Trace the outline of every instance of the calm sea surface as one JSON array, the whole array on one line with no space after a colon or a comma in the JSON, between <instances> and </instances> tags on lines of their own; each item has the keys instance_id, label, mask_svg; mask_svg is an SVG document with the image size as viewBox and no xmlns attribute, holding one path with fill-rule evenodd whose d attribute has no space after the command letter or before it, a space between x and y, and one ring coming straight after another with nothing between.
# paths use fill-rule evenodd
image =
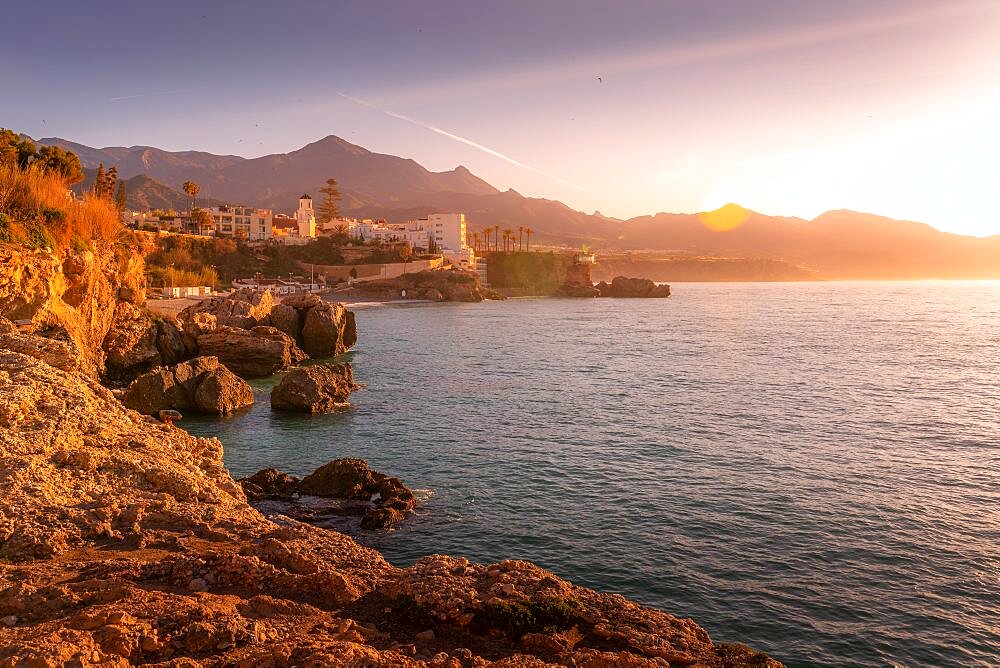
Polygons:
<instances>
[{"instance_id":1,"label":"calm sea surface","mask_svg":"<svg viewBox=\"0 0 1000 668\"><path fill-rule=\"evenodd\" d=\"M670 300L513 300L502 303L384 306L357 309L359 344L348 358L367 389L352 396L353 407L339 414L311 417L270 413L267 394L274 380L256 383L258 405L231 420L187 419L189 431L222 439L227 464L238 477L271 465L301 475L336 457L356 456L422 490L420 513L393 532L366 539L401 566L429 553L448 553L486 562L509 558L529 559L579 584L629 597L703 624L717 641L744 641L793 666L1000 666L1000 283L931 283L677 284Z\"/></svg>"}]
</instances>

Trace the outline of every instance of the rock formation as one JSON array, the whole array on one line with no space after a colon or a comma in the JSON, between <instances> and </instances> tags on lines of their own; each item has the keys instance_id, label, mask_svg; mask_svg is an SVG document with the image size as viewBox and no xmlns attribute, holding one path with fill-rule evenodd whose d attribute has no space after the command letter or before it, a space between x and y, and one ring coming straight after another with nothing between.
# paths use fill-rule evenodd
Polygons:
<instances>
[{"instance_id":1,"label":"rock formation","mask_svg":"<svg viewBox=\"0 0 1000 668\"><path fill-rule=\"evenodd\" d=\"M373 666L630 666L771 667L781 665L744 647L715 644L698 624L571 584L532 564L513 560L485 566L443 556L426 557L409 568L394 568L375 552L338 533L284 519L269 520L247 504L244 493L225 470L219 440L195 437L129 410L90 376L60 370L33 356L0 349L0 573L0 666L106 665ZM314 476L307 490L355 489L328 471Z\"/></svg>"},{"instance_id":2,"label":"rock formation","mask_svg":"<svg viewBox=\"0 0 1000 668\"><path fill-rule=\"evenodd\" d=\"M603 281L596 285L601 297L638 298L664 298L670 296L670 285L658 285L649 279L635 278L628 278L619 276L614 278L610 284Z\"/></svg>"},{"instance_id":3,"label":"rock formation","mask_svg":"<svg viewBox=\"0 0 1000 668\"><path fill-rule=\"evenodd\" d=\"M280 382L271 392L271 405L273 409L317 413L331 413L336 407L345 405L348 401L350 393L359 387L354 381L351 364L335 364L325 363L311 365L292 370L284 376Z\"/></svg>"},{"instance_id":4,"label":"rock formation","mask_svg":"<svg viewBox=\"0 0 1000 668\"><path fill-rule=\"evenodd\" d=\"M592 277L592 265L588 263L581 263L575 262L566 266L566 274L565 281L556 293L556 296L580 298L591 298L599 296L599 290L594 287Z\"/></svg>"},{"instance_id":5,"label":"rock formation","mask_svg":"<svg viewBox=\"0 0 1000 668\"><path fill-rule=\"evenodd\" d=\"M215 317L218 325L249 329L267 323L266 321L275 303L274 298L270 291L256 291L245 287L226 295L203 300L186 308L178 314L178 319L182 321L190 320L195 313L206 313Z\"/></svg>"},{"instance_id":6,"label":"rock formation","mask_svg":"<svg viewBox=\"0 0 1000 668\"><path fill-rule=\"evenodd\" d=\"M428 270L400 276L396 278L356 283L347 294L354 296L388 300L403 299L421 299L435 301L464 302L478 302L488 299L505 299L502 295L481 285L479 277L475 272L456 270L440 271Z\"/></svg>"},{"instance_id":7,"label":"rock formation","mask_svg":"<svg viewBox=\"0 0 1000 668\"><path fill-rule=\"evenodd\" d=\"M235 373L245 378L254 378L268 376L284 370L309 358L290 337L276 328L267 326L256 326L249 330L227 326L220 326L196 337L199 354L217 357L224 365Z\"/></svg>"},{"instance_id":8,"label":"rock formation","mask_svg":"<svg viewBox=\"0 0 1000 668\"><path fill-rule=\"evenodd\" d=\"M250 501L272 500L289 501L301 495L361 502L353 507L356 514L363 514L360 526L365 529L387 529L402 521L415 505L415 497L399 478L395 478L371 469L364 460L347 458L329 462L301 480L274 469L266 469L239 481ZM371 502L372 497L377 497L377 501Z\"/></svg>"},{"instance_id":9,"label":"rock formation","mask_svg":"<svg viewBox=\"0 0 1000 668\"><path fill-rule=\"evenodd\" d=\"M158 368L139 377L128 386L121 397L122 403L129 408L148 415L156 415L162 410L195 411L214 414L225 414L254 403L253 391L247 382L223 366L216 357L204 356L167 368Z\"/></svg>"},{"instance_id":10,"label":"rock formation","mask_svg":"<svg viewBox=\"0 0 1000 668\"><path fill-rule=\"evenodd\" d=\"M311 293L300 293L287 297L280 303L276 303L273 295L268 291L258 291L242 288L226 296L204 300L183 310L177 318L183 323L212 322L217 327L253 330L258 327L272 327L293 340L308 356L316 359L336 356L345 352L355 344L357 336L354 314L339 303L330 303Z\"/></svg>"},{"instance_id":11,"label":"rock formation","mask_svg":"<svg viewBox=\"0 0 1000 668\"><path fill-rule=\"evenodd\" d=\"M78 367L94 377L104 370L103 340L113 324L117 303L132 303L141 306L144 299L144 267L141 254L125 246L108 247L95 244L94 250L68 251L65 256L58 256L47 250L31 250L20 246L0 243L0 314L12 320L30 320L37 335L63 337L79 355Z\"/></svg>"}]
</instances>

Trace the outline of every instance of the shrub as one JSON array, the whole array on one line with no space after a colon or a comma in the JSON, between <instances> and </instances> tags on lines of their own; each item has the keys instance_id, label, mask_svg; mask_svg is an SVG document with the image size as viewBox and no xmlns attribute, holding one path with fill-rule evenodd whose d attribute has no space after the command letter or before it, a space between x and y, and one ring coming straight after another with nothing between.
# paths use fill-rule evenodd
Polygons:
<instances>
[{"instance_id":1,"label":"shrub","mask_svg":"<svg viewBox=\"0 0 1000 668\"><path fill-rule=\"evenodd\" d=\"M512 638L518 639L526 633L556 633L570 628L582 622L583 606L578 600L553 598L539 601L487 603L480 614L480 622L491 628L499 628Z\"/></svg>"},{"instance_id":2,"label":"shrub","mask_svg":"<svg viewBox=\"0 0 1000 668\"><path fill-rule=\"evenodd\" d=\"M56 173L47 173L40 166L30 165L23 169L12 161L0 161L0 211L11 221L21 222L19 234L13 232L16 226L7 224L10 241L20 241L36 247L49 246L56 249L69 248L75 235L86 241L114 242L123 230L118 213L110 201L85 194L82 201L73 199L64 180Z\"/></svg>"}]
</instances>

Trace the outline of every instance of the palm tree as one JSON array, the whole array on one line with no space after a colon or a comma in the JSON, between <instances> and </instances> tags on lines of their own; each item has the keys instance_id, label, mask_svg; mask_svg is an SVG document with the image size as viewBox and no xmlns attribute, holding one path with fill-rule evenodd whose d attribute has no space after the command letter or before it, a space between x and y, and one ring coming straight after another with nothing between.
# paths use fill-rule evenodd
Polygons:
<instances>
[{"instance_id":1,"label":"palm tree","mask_svg":"<svg viewBox=\"0 0 1000 668\"><path fill-rule=\"evenodd\" d=\"M526 235L526 250L530 252L530 236L534 230L528 227L524 227L524 231Z\"/></svg>"},{"instance_id":2,"label":"palm tree","mask_svg":"<svg viewBox=\"0 0 1000 668\"><path fill-rule=\"evenodd\" d=\"M507 229L503 231L510 243L509 250L513 251L514 233L513 229ZM505 242L505 251L508 250L507 244Z\"/></svg>"},{"instance_id":3,"label":"palm tree","mask_svg":"<svg viewBox=\"0 0 1000 668\"><path fill-rule=\"evenodd\" d=\"M508 249L508 242L510 235L509 230L504 229L502 234L503 238L504 252L506 253Z\"/></svg>"},{"instance_id":4,"label":"palm tree","mask_svg":"<svg viewBox=\"0 0 1000 668\"><path fill-rule=\"evenodd\" d=\"M194 182L189 180L182 183L182 190L192 198L192 204L191 208L193 212L196 202L196 198L200 191L200 186Z\"/></svg>"},{"instance_id":5,"label":"palm tree","mask_svg":"<svg viewBox=\"0 0 1000 668\"><path fill-rule=\"evenodd\" d=\"M523 240L524 226L519 226L518 231L518 250L521 251L523 250Z\"/></svg>"},{"instance_id":6,"label":"palm tree","mask_svg":"<svg viewBox=\"0 0 1000 668\"><path fill-rule=\"evenodd\" d=\"M497 251L499 251L500 227L499 225L495 225L493 229L495 238L495 247Z\"/></svg>"}]
</instances>

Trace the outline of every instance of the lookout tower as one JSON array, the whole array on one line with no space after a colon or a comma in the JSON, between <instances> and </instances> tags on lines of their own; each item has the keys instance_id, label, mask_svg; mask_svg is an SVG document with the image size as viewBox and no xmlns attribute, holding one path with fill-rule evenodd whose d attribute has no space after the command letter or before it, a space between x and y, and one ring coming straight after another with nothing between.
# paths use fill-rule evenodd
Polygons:
<instances>
[{"instance_id":1,"label":"lookout tower","mask_svg":"<svg viewBox=\"0 0 1000 668\"><path fill-rule=\"evenodd\" d=\"M313 207L312 198L307 194L303 194L299 199L299 207L295 215L298 227L298 233L300 237L313 238L316 236L316 222Z\"/></svg>"}]
</instances>

